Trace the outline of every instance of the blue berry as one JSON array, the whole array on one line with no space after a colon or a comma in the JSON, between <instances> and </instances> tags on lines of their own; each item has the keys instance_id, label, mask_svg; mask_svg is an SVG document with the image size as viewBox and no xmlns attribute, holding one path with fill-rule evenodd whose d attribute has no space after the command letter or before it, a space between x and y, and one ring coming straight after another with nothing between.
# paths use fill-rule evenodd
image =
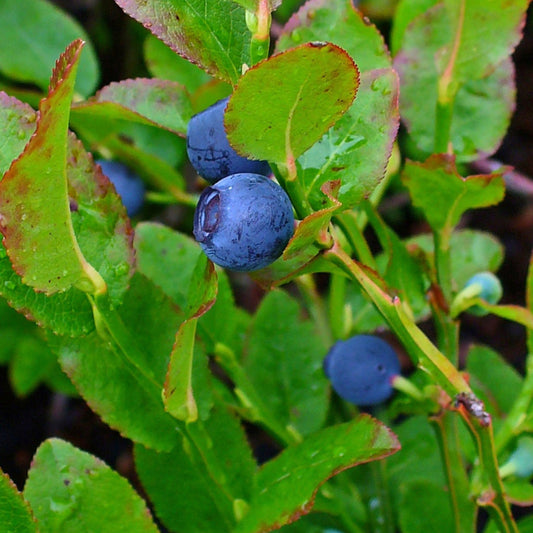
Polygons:
<instances>
[{"instance_id":1,"label":"blue berry","mask_svg":"<svg viewBox=\"0 0 533 533\"><path fill-rule=\"evenodd\" d=\"M242 173L252 173L266 176L270 175L270 168L267 162L251 160L241 156L230 146L224 127L224 113L229 97L219 101L205 110L193 116L189 122L187 134L187 153L190 161L195 169L203 178L212 183L233 174Z\"/></svg>"},{"instance_id":2,"label":"blue berry","mask_svg":"<svg viewBox=\"0 0 533 533\"><path fill-rule=\"evenodd\" d=\"M116 191L120 197L127 211L129 217L133 217L138 213L144 204L145 186L141 178L125 165L117 161L101 160L96 160L103 172L108 178L114 186Z\"/></svg>"},{"instance_id":3,"label":"blue berry","mask_svg":"<svg viewBox=\"0 0 533 533\"><path fill-rule=\"evenodd\" d=\"M344 399L358 406L368 406L381 403L388 399L392 393L392 379L400 373L400 364L396 353L388 343L380 338L370 335L357 335L345 341L339 341L334 344L324 359L324 372L331 382L333 389Z\"/></svg>"},{"instance_id":4,"label":"blue berry","mask_svg":"<svg viewBox=\"0 0 533 533\"><path fill-rule=\"evenodd\" d=\"M262 175L241 173L229 176L206 188L202 193L195 211L193 234L208 257L215 263L222 267L237 271L251 271L265 267L277 259L282 253L294 231L294 218L291 203L286 193L278 184Z\"/></svg>"},{"instance_id":5,"label":"blue berry","mask_svg":"<svg viewBox=\"0 0 533 533\"><path fill-rule=\"evenodd\" d=\"M470 278L465 285L465 288L473 286L475 284L479 284L480 288L479 297L490 304L494 304L498 303L502 296L503 291L500 280L491 272L480 272ZM468 309L468 312L478 316L483 316L489 312L476 304Z\"/></svg>"}]
</instances>

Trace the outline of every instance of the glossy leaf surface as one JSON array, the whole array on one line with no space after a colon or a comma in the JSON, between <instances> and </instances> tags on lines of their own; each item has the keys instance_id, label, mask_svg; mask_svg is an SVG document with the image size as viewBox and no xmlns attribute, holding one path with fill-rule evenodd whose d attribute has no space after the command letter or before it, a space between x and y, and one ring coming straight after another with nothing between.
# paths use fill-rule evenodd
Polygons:
<instances>
[{"instance_id":1,"label":"glossy leaf surface","mask_svg":"<svg viewBox=\"0 0 533 533\"><path fill-rule=\"evenodd\" d=\"M217 531L228 532L234 531L235 519L233 510L235 500L248 500L251 491L252 477L255 465L243 431L237 419L222 407L216 407L206 423L195 429L189 437L184 436L171 453L158 453L138 445L134 448L136 468L154 506L156 514L171 531L185 531L193 533L203 533L210 530L215 523ZM210 449L206 451L208 455L202 456L202 450L197 447L198 438L211 443ZM180 479L185 482L176 483L176 479Z\"/></svg>"},{"instance_id":2,"label":"glossy leaf surface","mask_svg":"<svg viewBox=\"0 0 533 533\"><path fill-rule=\"evenodd\" d=\"M37 525L33 518L29 505L23 498L12 481L7 474L0 470L0 522L5 531L17 533L38 533Z\"/></svg>"},{"instance_id":3,"label":"glossy leaf surface","mask_svg":"<svg viewBox=\"0 0 533 533\"><path fill-rule=\"evenodd\" d=\"M122 120L145 123L162 127L182 136L186 135L187 124L192 114L192 110L189 98L184 87L179 83L166 80L136 78L113 83L99 90L95 96L85 102L74 105L72 112L74 120L80 116L95 118L102 117L107 120Z\"/></svg>"},{"instance_id":4,"label":"glossy leaf surface","mask_svg":"<svg viewBox=\"0 0 533 533\"><path fill-rule=\"evenodd\" d=\"M366 415L361 415L351 422L327 428L313 434L300 444L288 447L278 456L264 465L257 473L249 511L235 529L236 533L245 533L269 531L291 522L311 510L316 491L326 480L345 469L390 455L399 449L399 444L395 436L379 422Z\"/></svg>"},{"instance_id":5,"label":"glossy leaf surface","mask_svg":"<svg viewBox=\"0 0 533 533\"><path fill-rule=\"evenodd\" d=\"M469 209L484 207L496 204L503 198L505 187L501 173L496 173L489 175L481 175L464 178L459 175L456 168L454 158L443 155L432 155L425 163L406 162L402 177L403 181L409 190L415 206L421 208L433 230L449 233L458 222L462 214Z\"/></svg>"},{"instance_id":6,"label":"glossy leaf surface","mask_svg":"<svg viewBox=\"0 0 533 533\"><path fill-rule=\"evenodd\" d=\"M147 2L139 0L116 0L117 4L128 14L141 23L177 53L198 65L211 75L233 83L240 79L242 64L249 64L249 54L250 34L246 26L244 9L231 0L163 0L156 2Z\"/></svg>"},{"instance_id":7,"label":"glossy leaf surface","mask_svg":"<svg viewBox=\"0 0 533 533\"><path fill-rule=\"evenodd\" d=\"M275 55L249 69L240 80L226 108L224 122L230 143L239 154L256 159L261 159L283 164L293 161L314 144L345 112L351 105L359 84L359 73L351 58L340 48L329 43L317 42L305 44ZM321 102L320 106L315 105L317 101ZM260 98L261 105L257 105Z\"/></svg>"},{"instance_id":8,"label":"glossy leaf surface","mask_svg":"<svg viewBox=\"0 0 533 533\"><path fill-rule=\"evenodd\" d=\"M322 370L322 361L327 349L314 330L313 324L308 320L298 320L301 310L297 302L281 291L272 291L264 298L255 316L247 343L248 349L244 359L244 368L250 380L276 419L285 426L291 426L304 435L319 429L323 423L326 415L328 385Z\"/></svg>"},{"instance_id":9,"label":"glossy leaf surface","mask_svg":"<svg viewBox=\"0 0 533 533\"><path fill-rule=\"evenodd\" d=\"M35 454L24 490L24 495L31 505L42 531L53 532L69 531L74 533L89 531L111 532L154 533L158 531L144 502L128 482L97 458L76 448L65 441L58 439L49 439L40 446Z\"/></svg>"},{"instance_id":10,"label":"glossy leaf surface","mask_svg":"<svg viewBox=\"0 0 533 533\"><path fill-rule=\"evenodd\" d=\"M48 97L41 101L39 117L36 124L36 131L26 146L22 155L11 166L0 183L0 229L4 236L4 242L15 270L22 278L23 282L43 292L50 294L82 284L89 289L92 282L86 274L88 267L74 235L70 213L66 173L67 141L70 102L72 98L76 71L83 44L79 41L71 44L60 58L54 71Z\"/></svg>"},{"instance_id":11,"label":"glossy leaf surface","mask_svg":"<svg viewBox=\"0 0 533 533\"><path fill-rule=\"evenodd\" d=\"M136 274L119 313L111 309L100 309L101 320L109 333L103 338L96 332L84 338L50 338L50 344L58 355L61 366L74 383L79 392L95 412L109 425L133 440L159 450L167 450L174 446L178 422L165 412L161 394L175 333L184 317L160 290L140 274ZM143 320L139 321L137 316L142 316ZM135 327L127 326L135 323Z\"/></svg>"},{"instance_id":12,"label":"glossy leaf surface","mask_svg":"<svg viewBox=\"0 0 533 533\"><path fill-rule=\"evenodd\" d=\"M310 0L288 22L276 46L276 50L284 50L306 41L327 40L343 48L354 60L360 71L360 85L356 99L344 116L312 147L298 159L297 163L300 176L304 183L310 203L317 210L326 200L320 191L322 185L327 181L340 180L341 184L338 199L347 208L357 204L373 190L382 178L391 152L399 121L398 102L398 79L391 67L391 59L382 37L376 27L367 22L348 0Z\"/></svg>"}]
</instances>

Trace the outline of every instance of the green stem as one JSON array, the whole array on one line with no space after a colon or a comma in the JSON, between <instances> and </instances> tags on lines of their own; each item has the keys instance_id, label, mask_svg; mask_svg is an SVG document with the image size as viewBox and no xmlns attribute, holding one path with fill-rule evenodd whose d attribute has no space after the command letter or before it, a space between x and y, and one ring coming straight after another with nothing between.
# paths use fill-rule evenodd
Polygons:
<instances>
[{"instance_id":1,"label":"green stem","mask_svg":"<svg viewBox=\"0 0 533 533\"><path fill-rule=\"evenodd\" d=\"M450 143L451 127L453 116L454 98L442 97L437 101L436 110L435 148L435 153L446 153L451 151Z\"/></svg>"},{"instance_id":2,"label":"green stem","mask_svg":"<svg viewBox=\"0 0 533 533\"><path fill-rule=\"evenodd\" d=\"M386 470L387 463L383 460L373 461L369 464L372 474L375 493L372 504L368 506L369 510L372 531L376 533L394 533L396 530L394 517L392 509L392 505L388 483L388 476Z\"/></svg>"},{"instance_id":3,"label":"green stem","mask_svg":"<svg viewBox=\"0 0 533 533\"><path fill-rule=\"evenodd\" d=\"M262 425L268 431L274 435L282 444L286 446L297 443L301 441L301 437L294 428L284 427L270 412L253 385L249 380L240 364L238 362L234 352L227 346L218 342L215 346L215 356L217 361L224 369L235 385L235 392L246 410L249 419Z\"/></svg>"},{"instance_id":4,"label":"green stem","mask_svg":"<svg viewBox=\"0 0 533 533\"><path fill-rule=\"evenodd\" d=\"M295 281L301 293L307 308L312 318L318 332L323 341L324 347L328 347L332 344L333 340L332 332L330 326L321 296L318 292L314 278L309 273L296 277Z\"/></svg>"},{"instance_id":5,"label":"green stem","mask_svg":"<svg viewBox=\"0 0 533 533\"><path fill-rule=\"evenodd\" d=\"M479 420L472 416L461 406L459 411L466 423L476 443L478 450L479 464L474 473L474 490L477 495L477 501L478 505L485 507L498 527L501 533L519 533L519 531L506 498L502 481L500 475L496 454L492 424L482 424ZM483 478L478 480L476 474L480 474Z\"/></svg>"},{"instance_id":6,"label":"green stem","mask_svg":"<svg viewBox=\"0 0 533 533\"><path fill-rule=\"evenodd\" d=\"M345 320L345 305L346 283L346 278L344 275L336 274L332 274L330 278L329 295L328 299L329 319L334 338L337 339L344 339L347 334Z\"/></svg>"},{"instance_id":7,"label":"green stem","mask_svg":"<svg viewBox=\"0 0 533 533\"><path fill-rule=\"evenodd\" d=\"M469 483L462 457L456 420L449 411L443 411L438 415L430 418L438 440L444 469L448 484L448 493L453 516L456 533L474 533L476 529L476 521L477 509L475 504L470 498Z\"/></svg>"},{"instance_id":8,"label":"green stem","mask_svg":"<svg viewBox=\"0 0 533 533\"><path fill-rule=\"evenodd\" d=\"M336 243L331 249L324 252L324 257L341 268L362 287L395 333L404 345L408 353L413 357L420 368L430 374L437 383L453 398L457 395L463 393L472 394L470 387L461 374L439 350L432 343L405 311L399 298L389 296L369 271L351 258Z\"/></svg>"},{"instance_id":9,"label":"green stem","mask_svg":"<svg viewBox=\"0 0 533 533\"><path fill-rule=\"evenodd\" d=\"M437 274L437 280L447 305L451 302L452 290L451 258L450 255L450 241L448 233L449 232L437 231L434 234L435 263Z\"/></svg>"},{"instance_id":10,"label":"green stem","mask_svg":"<svg viewBox=\"0 0 533 533\"><path fill-rule=\"evenodd\" d=\"M111 340L118 348L117 352L121 355L126 362L128 367L133 367L134 371L143 376L153 387L155 393L160 397L163 385L157 381L152 373L149 373L136 362L145 360L145 356L140 349L138 344L132 337L119 314L109 302L108 293L89 296L97 326L97 330L102 338L107 341Z\"/></svg>"},{"instance_id":11,"label":"green stem","mask_svg":"<svg viewBox=\"0 0 533 533\"><path fill-rule=\"evenodd\" d=\"M309 203L307 197L305 190L299 180L297 174L296 166L294 162L294 164L286 165L280 164L276 165L272 165L279 182L283 186L290 198L297 215L300 220L313 213L313 209Z\"/></svg>"},{"instance_id":12,"label":"green stem","mask_svg":"<svg viewBox=\"0 0 533 533\"><path fill-rule=\"evenodd\" d=\"M364 216L365 220L365 224L368 219L366 213L362 212L347 211L339 215L335 216L335 224L339 227L346 238L350 246L362 263L376 270L375 260L367 241L363 234L361 218Z\"/></svg>"}]
</instances>

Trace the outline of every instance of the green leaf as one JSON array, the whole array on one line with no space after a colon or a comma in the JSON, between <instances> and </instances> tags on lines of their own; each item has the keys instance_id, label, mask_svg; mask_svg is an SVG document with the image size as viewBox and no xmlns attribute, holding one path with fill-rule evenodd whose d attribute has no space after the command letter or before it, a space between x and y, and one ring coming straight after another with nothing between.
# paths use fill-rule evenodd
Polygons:
<instances>
[{"instance_id":1,"label":"green leaf","mask_svg":"<svg viewBox=\"0 0 533 533\"><path fill-rule=\"evenodd\" d=\"M419 16L423 14L430 8L437 4L439 0L400 0L397 5L393 19L393 26L391 32L391 50L394 55L397 53L401 46L404 34L409 24Z\"/></svg>"},{"instance_id":2,"label":"green leaf","mask_svg":"<svg viewBox=\"0 0 533 533\"><path fill-rule=\"evenodd\" d=\"M212 78L196 65L184 58L178 55L164 43L153 35L148 35L144 42L143 49L145 62L149 71L153 77L177 82L184 86L188 92L192 94L193 92Z\"/></svg>"},{"instance_id":3,"label":"green leaf","mask_svg":"<svg viewBox=\"0 0 533 533\"><path fill-rule=\"evenodd\" d=\"M502 0L482 1L446 0L429 9L414 19L403 34L402 46L395 59L395 65L400 75L402 87L401 112L415 141L423 150L431 152L434 146L437 102L445 106L451 114L449 125L438 124L438 128L449 128L453 148L459 159L469 161L494 152L503 138L513 109L514 91L513 70L509 58L520 37L528 2L524 0L516 1L511 8ZM489 33L491 43L487 50L486 44Z\"/></svg>"},{"instance_id":4,"label":"green leaf","mask_svg":"<svg viewBox=\"0 0 533 533\"><path fill-rule=\"evenodd\" d=\"M235 533L243 533L272 530L291 522L311 510L316 492L325 481L341 471L359 464L385 457L397 451L400 446L395 436L381 423L367 415L360 415L351 422L326 428L311 435L300 444L287 447L279 456L264 465L257 473L249 511L235 529Z\"/></svg>"},{"instance_id":5,"label":"green leaf","mask_svg":"<svg viewBox=\"0 0 533 533\"><path fill-rule=\"evenodd\" d=\"M0 120L3 125L3 146L0 152L0 175L2 175L7 171L13 160L17 158L22 152L29 139L35 130L36 116L35 112L29 105L25 104L1 91L0 93Z\"/></svg>"},{"instance_id":6,"label":"green leaf","mask_svg":"<svg viewBox=\"0 0 533 533\"><path fill-rule=\"evenodd\" d=\"M136 225L135 240L135 247L137 251L137 269L161 288L181 309L186 310L192 300L196 300L200 306L204 298L208 301L213 295L214 286L211 282L204 286L196 275L204 271L197 272L195 267L199 261L205 261L205 256L196 242L189 237L160 224L144 222ZM198 333L207 344L207 349L212 352L215 344L219 342L238 348L242 342L242 331L246 329L248 318L245 312L236 307L226 274L221 270L217 271L218 282L218 292L216 302L208 311L199 318ZM206 295L201 295L203 289L207 290ZM196 296L191 292L199 291Z\"/></svg>"},{"instance_id":7,"label":"green leaf","mask_svg":"<svg viewBox=\"0 0 533 533\"><path fill-rule=\"evenodd\" d=\"M359 74L356 66L346 52L331 43L316 42L306 44L277 54L249 69L242 77L228 103L224 119L229 141L239 154L257 159L263 159L282 164L289 164L314 144L349 108L355 96L359 83ZM320 100L320 106L315 105Z\"/></svg>"},{"instance_id":8,"label":"green leaf","mask_svg":"<svg viewBox=\"0 0 533 533\"><path fill-rule=\"evenodd\" d=\"M163 293L140 273L132 278L131 286L118 313L111 309L97 309L98 320L107 327L108 337L103 338L96 332L82 338L49 337L50 344L59 357L60 364L91 408L108 424L133 440L159 450L168 450L174 447L178 423L164 409L161 393L175 334L184 317Z\"/></svg>"},{"instance_id":9,"label":"green leaf","mask_svg":"<svg viewBox=\"0 0 533 533\"><path fill-rule=\"evenodd\" d=\"M401 488L401 497L398 504L399 522L402 531L413 533L426 533L430 531L436 531L444 533L451 533L456 531L449 503L449 497L443 486L427 480L419 480L404 484Z\"/></svg>"},{"instance_id":10,"label":"green leaf","mask_svg":"<svg viewBox=\"0 0 533 533\"><path fill-rule=\"evenodd\" d=\"M324 422L328 403L327 398L328 385L322 370L322 362L325 352L322 342L316 333L314 325L308 320L299 320L302 311L297 303L282 290L269 292L262 301L253 321L251 331L247 341L247 349L243 364L248 377L272 414L284 427L289 426L304 435L319 429Z\"/></svg>"},{"instance_id":11,"label":"green leaf","mask_svg":"<svg viewBox=\"0 0 533 533\"><path fill-rule=\"evenodd\" d=\"M202 67L207 73L234 84L240 77L242 64L249 64L249 56L250 34L246 25L244 8L238 6L231 0L218 0L214 2L207 0L161 0L157 2L147 2L140 0L116 0L117 4L128 14L146 27L179 55Z\"/></svg>"},{"instance_id":12,"label":"green leaf","mask_svg":"<svg viewBox=\"0 0 533 533\"><path fill-rule=\"evenodd\" d=\"M193 363L195 340L198 318L206 313L214 305L217 291L217 277L213 263L202 253L194 267L187 294L187 306L185 312L187 319L181 324L176 336L172 351L163 390L163 401L168 412L178 419L187 422L194 422L198 416L198 410L194 396L193 385Z\"/></svg>"},{"instance_id":13,"label":"green leaf","mask_svg":"<svg viewBox=\"0 0 533 533\"><path fill-rule=\"evenodd\" d=\"M185 137L187 128L187 124L192 114L191 103L184 87L178 83L166 80L137 78L111 83L97 92L95 96L91 98L86 102L75 104L72 109L73 120L80 116L95 118L102 117L106 121L111 120L126 120L161 127Z\"/></svg>"},{"instance_id":14,"label":"green leaf","mask_svg":"<svg viewBox=\"0 0 533 533\"><path fill-rule=\"evenodd\" d=\"M452 278L457 289L462 288L471 277L478 272L487 271L496 272L502 264L504 256L504 248L494 235L476 230L464 229L452 232L450 243L451 266ZM422 252L427 256L432 268L434 268L433 261L434 245L433 236L429 234L420 234L407 240L407 246L415 256Z\"/></svg>"},{"instance_id":15,"label":"green leaf","mask_svg":"<svg viewBox=\"0 0 533 533\"><path fill-rule=\"evenodd\" d=\"M504 485L506 496L509 502L515 505L526 507L533 505L533 486L530 481L522 479L514 479L512 480L505 480ZM522 528L519 529L522 533Z\"/></svg>"},{"instance_id":16,"label":"green leaf","mask_svg":"<svg viewBox=\"0 0 533 533\"><path fill-rule=\"evenodd\" d=\"M197 420L198 416L198 410L195 399L192 382L194 349L197 319L194 317L185 321L181 324L176 336L174 346L170 355L170 361L166 378L163 389L163 400L166 411L179 420L186 422L193 422Z\"/></svg>"},{"instance_id":17,"label":"green leaf","mask_svg":"<svg viewBox=\"0 0 533 533\"><path fill-rule=\"evenodd\" d=\"M37 526L33 517L29 506L17 489L15 485L11 480L8 475L0 470L0 522L4 531L16 533L38 533Z\"/></svg>"},{"instance_id":18,"label":"green leaf","mask_svg":"<svg viewBox=\"0 0 533 533\"><path fill-rule=\"evenodd\" d=\"M424 278L424 273L420 264L410 254L404 242L402 242L392 229L387 226L370 203L365 203L365 211L383 249L384 254L378 258L378 271L392 290L396 291L404 304L409 306L413 316L421 316L427 309L426 292L428 283Z\"/></svg>"},{"instance_id":19,"label":"green leaf","mask_svg":"<svg viewBox=\"0 0 533 533\"><path fill-rule=\"evenodd\" d=\"M16 394L20 396L25 396L34 390L40 382L44 381L47 376L57 367L57 359L45 342L33 336L26 336L19 341L16 347L10 369L10 380Z\"/></svg>"},{"instance_id":20,"label":"green leaf","mask_svg":"<svg viewBox=\"0 0 533 533\"><path fill-rule=\"evenodd\" d=\"M402 175L402 180L409 190L414 206L421 208L430 225L435 232L441 232L449 235L463 213L469 209L484 207L496 204L503 198L505 191L505 185L501 173L471 176L464 178L458 174L455 164L455 157L437 154L431 156L423 163L408 161L405 166Z\"/></svg>"},{"instance_id":21,"label":"green leaf","mask_svg":"<svg viewBox=\"0 0 533 533\"><path fill-rule=\"evenodd\" d=\"M283 253L283 259L287 261L297 259L308 261L310 257L310 250L315 249L317 254L320 249L316 242L326 245L330 238L327 232L328 227L332 217L341 204L335 199L338 192L339 182L329 182L322 187L322 191L329 199L331 205L309 215L302 220L296 228L294 234Z\"/></svg>"},{"instance_id":22,"label":"green leaf","mask_svg":"<svg viewBox=\"0 0 533 533\"><path fill-rule=\"evenodd\" d=\"M468 353L466 361L466 369L470 377L471 386L478 397L482 399L491 413L501 419L506 416L519 394L522 384L522 379L518 372L495 351L485 346L472 346Z\"/></svg>"},{"instance_id":23,"label":"green leaf","mask_svg":"<svg viewBox=\"0 0 533 533\"><path fill-rule=\"evenodd\" d=\"M57 58L69 43L77 39L83 39L86 43L80 62L79 75L74 89L85 97L93 92L98 82L99 74L98 61L94 50L83 27L66 13L62 11L49 1L39 0L26 0L22 2L15 0L3 0L0 4L0 17L3 27L0 37L0 70L4 75L17 81L34 83L44 91L47 90L51 71Z\"/></svg>"},{"instance_id":24,"label":"green leaf","mask_svg":"<svg viewBox=\"0 0 533 533\"><path fill-rule=\"evenodd\" d=\"M443 486L445 482L438 442L428 420L426 415L411 416L399 425L394 426L394 430L403 448L387 460L387 473L389 477L389 485L397 496L403 484L424 480Z\"/></svg>"},{"instance_id":25,"label":"green leaf","mask_svg":"<svg viewBox=\"0 0 533 533\"><path fill-rule=\"evenodd\" d=\"M135 238L135 248L137 252L137 266L138 270L160 286L167 295L178 305L183 309L187 308L189 283L193 275L196 263L203 254L197 243L190 237L172 230L168 227L156 223L144 222L136 225Z\"/></svg>"},{"instance_id":26,"label":"green leaf","mask_svg":"<svg viewBox=\"0 0 533 533\"><path fill-rule=\"evenodd\" d=\"M88 531L145 533L158 531L152 519L146 504L127 481L94 456L80 450L60 439L49 439L40 446L35 454L24 490L24 496L30 503L42 530L49 532L84 532Z\"/></svg>"},{"instance_id":27,"label":"green leaf","mask_svg":"<svg viewBox=\"0 0 533 533\"><path fill-rule=\"evenodd\" d=\"M249 499L255 465L243 431L237 418L229 413L225 408L217 407L202 427L205 433L201 441L211 443L210 449L199 450L195 444L200 436L196 433L182 440L171 453L158 453L136 444L134 451L136 468L158 516L167 528L173 531L185 531L192 533L204 533L212 530L216 523L216 531L231 533L235 523L234 509L237 501L245 501ZM199 421L188 427L198 428Z\"/></svg>"},{"instance_id":28,"label":"green leaf","mask_svg":"<svg viewBox=\"0 0 533 533\"><path fill-rule=\"evenodd\" d=\"M298 173L305 185L310 204L318 210L325 200L320 190L323 183L333 180L341 180L341 186L338 199L346 207L353 207L370 194L383 177L399 124L398 99L399 86L397 76L391 67L391 60L382 36L375 26L368 22L349 0L312 0L307 2L287 24L276 46L276 50L283 50L306 41L327 40L343 48L354 60L360 71L360 84L356 99L344 116L313 146L297 160Z\"/></svg>"},{"instance_id":29,"label":"green leaf","mask_svg":"<svg viewBox=\"0 0 533 533\"><path fill-rule=\"evenodd\" d=\"M133 260L131 240L131 227L120 201L107 179L95 170L91 158L73 136L68 135L66 172L69 188L68 207L76 239L85 258L99 270L106 282L113 301L119 301L128 284ZM84 335L94 328L91 308L84 294L75 288L48 296L36 292L30 287L23 284L21 279L14 271L4 248L0 244L0 294L6 298L12 306L34 321L51 329L56 333L68 335ZM12 159L17 157L35 129L36 114L33 110L14 99L0 93L0 114L9 120L10 126L3 140L3 154ZM6 170L7 161L2 170Z\"/></svg>"},{"instance_id":30,"label":"green leaf","mask_svg":"<svg viewBox=\"0 0 533 533\"><path fill-rule=\"evenodd\" d=\"M98 274L85 260L74 235L70 212L66 167L67 153L67 136L70 104L73 92L75 76L83 43L75 40L59 59L53 74L48 97L41 101L36 131L25 148L23 153L11 166L0 183L0 229L13 266L24 282L40 291L50 294L76 286L87 291L93 291L100 282Z\"/></svg>"}]
</instances>

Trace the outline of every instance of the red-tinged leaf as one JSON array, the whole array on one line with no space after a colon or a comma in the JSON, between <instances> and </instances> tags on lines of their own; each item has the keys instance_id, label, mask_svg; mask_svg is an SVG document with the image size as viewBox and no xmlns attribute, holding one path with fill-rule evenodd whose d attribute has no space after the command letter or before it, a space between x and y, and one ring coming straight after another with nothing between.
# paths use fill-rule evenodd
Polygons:
<instances>
[{"instance_id":1,"label":"red-tinged leaf","mask_svg":"<svg viewBox=\"0 0 533 533\"><path fill-rule=\"evenodd\" d=\"M0 183L0 229L4 236L4 242L15 271L22 277L23 282L40 291L50 294L76 286L88 291L95 290L95 284L100 284L99 276L85 260L75 237L71 220L66 167L67 163L67 137L70 106L74 88L75 75L83 42L78 40L72 43L58 61L51 79L51 88L47 97L41 101L36 130L19 158L15 160Z\"/></svg>"},{"instance_id":2,"label":"red-tinged leaf","mask_svg":"<svg viewBox=\"0 0 533 533\"><path fill-rule=\"evenodd\" d=\"M146 2L145 0L114 0L124 11L142 24L177 53L203 68L207 73L235 84L241 74L243 64L249 64L250 33L246 25L244 8L229 0L218 0L214 2L207 0L162 0Z\"/></svg>"},{"instance_id":3,"label":"red-tinged leaf","mask_svg":"<svg viewBox=\"0 0 533 533\"><path fill-rule=\"evenodd\" d=\"M42 531L52 532L67 531L73 533L79 533L91 531L105 533L124 531L131 533L157 533L158 531L145 502L127 481L98 458L76 448L68 442L54 438L46 441L39 447L33 459L32 464L24 490L24 495L31 504Z\"/></svg>"},{"instance_id":4,"label":"red-tinged leaf","mask_svg":"<svg viewBox=\"0 0 533 533\"><path fill-rule=\"evenodd\" d=\"M453 104L449 124L438 125L439 129L448 128L454 151L460 160L469 161L485 157L496 150L508 126L514 102L514 75L510 57L521 36L528 0L518 0L509 4L506 0L446 0L438 3L412 19L401 35L401 47L395 58L395 66L399 73L402 87L401 104L402 116L416 144L427 153L432 153L435 144L437 102L448 107Z\"/></svg>"},{"instance_id":5,"label":"red-tinged leaf","mask_svg":"<svg viewBox=\"0 0 533 533\"><path fill-rule=\"evenodd\" d=\"M194 396L192 382L193 361L195 340L197 322L197 318L192 318L182 323L176 335L176 339L170 357L170 361L164 386L162 395L166 411L179 420L186 422L193 422L197 420L198 416L198 410Z\"/></svg>"},{"instance_id":6,"label":"red-tinged leaf","mask_svg":"<svg viewBox=\"0 0 533 533\"><path fill-rule=\"evenodd\" d=\"M513 480L507 480L503 482L507 500L514 505L525 507L529 507L533 505L533 486L529 480L523 479L517 479Z\"/></svg>"},{"instance_id":7,"label":"red-tinged leaf","mask_svg":"<svg viewBox=\"0 0 533 533\"><path fill-rule=\"evenodd\" d=\"M8 476L0 470L0 524L2 524L2 529L7 532L22 533L36 533L38 530L29 506L17 489L15 485Z\"/></svg>"},{"instance_id":8,"label":"red-tinged leaf","mask_svg":"<svg viewBox=\"0 0 533 533\"><path fill-rule=\"evenodd\" d=\"M20 155L29 139L35 130L36 120L36 115L34 110L27 104L21 102L15 98L7 95L6 93L0 91L0 120L3 126L2 133L3 143L0 152L0 177L6 172L14 159Z\"/></svg>"},{"instance_id":9,"label":"red-tinged leaf","mask_svg":"<svg viewBox=\"0 0 533 533\"><path fill-rule=\"evenodd\" d=\"M316 493L321 485L331 477L348 468L385 457L399 450L400 445L396 437L383 424L367 415L361 415L351 422L326 428L307 437L301 444L290 446L274 459L265 464L257 473L249 511L235 529L236 533L259 533L271 531L291 522L310 512L313 506Z\"/></svg>"},{"instance_id":10,"label":"red-tinged leaf","mask_svg":"<svg viewBox=\"0 0 533 533\"><path fill-rule=\"evenodd\" d=\"M430 225L434 231L443 231L449 233L458 222L462 214L469 209L484 207L496 204L504 198L505 186L501 171L488 175L477 175L464 178L459 175L455 163L455 157L441 154L436 154L431 156L423 163L408 161L403 171L402 178L410 193L415 206L421 208Z\"/></svg>"},{"instance_id":11,"label":"red-tinged leaf","mask_svg":"<svg viewBox=\"0 0 533 533\"><path fill-rule=\"evenodd\" d=\"M180 325L171 354L163 391L163 400L167 411L178 419L188 422L194 421L199 417L193 390L193 362L197 320L210 309L215 302L217 290L217 276L212 262L202 253L198 259L190 283L187 298L186 320Z\"/></svg>"},{"instance_id":12,"label":"red-tinged leaf","mask_svg":"<svg viewBox=\"0 0 533 533\"><path fill-rule=\"evenodd\" d=\"M78 116L131 121L162 127L182 136L186 135L187 124L192 114L192 107L185 88L181 84L165 80L151 79L130 79L113 83L103 88L92 98L85 102L74 105L72 110L73 120Z\"/></svg>"},{"instance_id":13,"label":"red-tinged leaf","mask_svg":"<svg viewBox=\"0 0 533 533\"><path fill-rule=\"evenodd\" d=\"M132 245L132 233L131 226L121 202L108 180L96 170L91 157L71 133L68 137L66 170L68 186L70 214L77 241L84 256L101 274L107 284L109 293L114 302L119 302L128 285L134 260ZM0 245L0 293L16 309L32 320L56 333L70 336L86 334L94 328L91 308L85 295L76 288L50 295L36 292L30 287L22 283L21 279L14 271L4 248ZM5 117L9 126L3 139L2 155L7 158L1 172L5 171L10 161L18 157L35 130L37 114L32 108L0 92L0 116ZM78 310L74 315L72 309Z\"/></svg>"},{"instance_id":14,"label":"red-tinged leaf","mask_svg":"<svg viewBox=\"0 0 533 533\"><path fill-rule=\"evenodd\" d=\"M313 145L350 107L355 97L359 84L359 73L356 65L347 53L339 47L330 43L313 42L277 54L255 65L243 75L228 103L224 119L229 141L239 154L256 159L262 159L288 165Z\"/></svg>"},{"instance_id":15,"label":"red-tinged leaf","mask_svg":"<svg viewBox=\"0 0 533 533\"><path fill-rule=\"evenodd\" d=\"M310 204L316 209L322 208L327 202L320 189L325 182L339 179L342 185L337 199L347 208L355 206L370 194L383 178L399 125L399 83L397 74L392 68L390 56L382 35L354 6L350 0L309 0L289 20L276 44L276 51L285 50L307 41L326 40L341 47L352 57L360 71L360 84L355 101L345 114L323 137L300 157L297 162L299 179L303 181Z\"/></svg>"},{"instance_id":16,"label":"red-tinged leaf","mask_svg":"<svg viewBox=\"0 0 533 533\"><path fill-rule=\"evenodd\" d=\"M308 216L298 224L295 233L291 239L283 254L283 259L290 260L298 257L303 254L307 256L309 247L317 244L326 245L328 240L327 229L332 217L341 205L336 198L340 186L340 182L328 182L322 188L322 192L329 198L331 205Z\"/></svg>"}]
</instances>

